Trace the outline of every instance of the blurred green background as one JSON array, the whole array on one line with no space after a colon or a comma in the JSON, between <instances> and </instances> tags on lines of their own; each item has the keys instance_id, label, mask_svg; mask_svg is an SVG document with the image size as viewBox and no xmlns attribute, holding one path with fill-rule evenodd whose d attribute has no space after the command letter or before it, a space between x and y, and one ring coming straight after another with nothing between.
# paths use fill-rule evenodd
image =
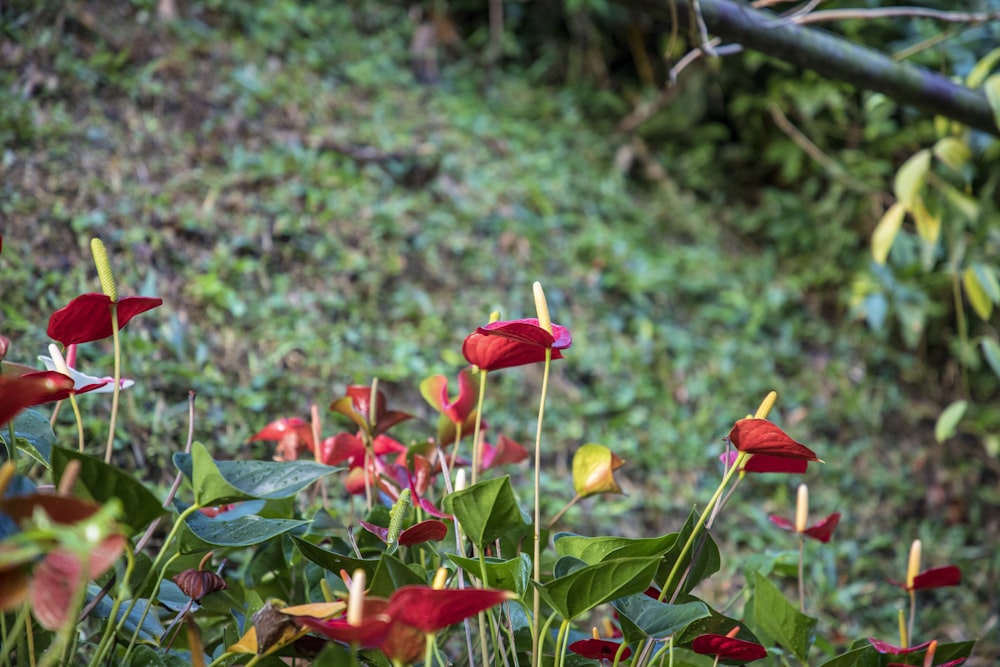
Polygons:
<instances>
[{"instance_id":1,"label":"blurred green background","mask_svg":"<svg viewBox=\"0 0 1000 667\"><path fill-rule=\"evenodd\" d=\"M619 472L629 496L584 501L563 523L582 533L657 534L673 530L717 485L722 436L772 388L780 392L774 419L827 462L808 471L814 517L841 510L845 517L830 546L811 549L812 607L822 609L820 635L838 644L870 634L892 639L902 596L884 578L903 578L909 542L921 537L927 566L958 563L967 577L962 587L921 595L921 626L943 639L983 638L977 664L992 664L997 655L1000 434L996 379L979 337L996 336L997 317L978 318L963 298L954 299L956 243L991 268L997 259L997 144L991 136L962 134L974 157L956 180L978 208L977 216L928 252L908 221L885 267L871 262L869 235L890 202L895 169L948 127L879 95L825 80L754 53L696 63L684 72L664 109L628 133L619 123L665 87L664 49L682 56L691 39L642 16L596 0L540 3L506 2L503 42L490 46L487 2L401 3L189 0L168 21L162 1L11 3L2 6L0 102L1 333L14 341L7 360L29 362L44 351L47 316L81 291L99 291L88 240L101 236L112 253L122 294L161 295L165 306L131 322L123 338L126 374L138 380L124 401L116 461L160 484L173 477L169 459L186 437L188 390L197 391L195 434L221 457L271 457L270 446L245 440L275 417L302 416L342 395L345 385L378 378L393 407L425 417L394 432L404 442L432 436L436 419L416 391L420 380L434 373L458 374L463 338L497 309L505 318L532 317L531 282L543 282L554 320L572 329L574 346L555 367L545 428L546 512L553 513L573 494L567 466L576 445L606 443L629 463ZM723 601L740 591L745 556L794 550L794 541L768 524L767 513L791 515L796 479L768 476L749 480L716 525L726 572L705 595ZM847 38L895 52L946 35L910 60L962 78L999 42L997 24L955 30L922 19L831 25ZM490 429L531 445L541 369L523 368L495 374L486 405ZM953 437L937 443L934 424L943 408L961 398L970 404ZM81 349L82 369L111 373L108 342ZM108 404L84 396L93 443L103 442ZM792 123L828 161L816 162L778 121ZM325 434L347 427L325 412ZM66 413L59 434L73 438Z\"/></svg>"}]
</instances>

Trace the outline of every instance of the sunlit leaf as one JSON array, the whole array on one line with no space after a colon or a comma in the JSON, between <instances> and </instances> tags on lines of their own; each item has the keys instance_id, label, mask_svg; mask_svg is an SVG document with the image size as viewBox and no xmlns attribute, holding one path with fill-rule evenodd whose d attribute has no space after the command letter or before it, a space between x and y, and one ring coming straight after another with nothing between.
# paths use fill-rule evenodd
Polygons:
<instances>
[{"instance_id":1,"label":"sunlit leaf","mask_svg":"<svg viewBox=\"0 0 1000 667\"><path fill-rule=\"evenodd\" d=\"M932 149L934 156L940 160L950 168L956 171L960 170L971 158L971 150L965 142L954 137L944 137L936 142Z\"/></svg>"},{"instance_id":2,"label":"sunlit leaf","mask_svg":"<svg viewBox=\"0 0 1000 667\"><path fill-rule=\"evenodd\" d=\"M984 81L1000 60L1000 48L996 48L991 51L980 59L972 68L966 77L965 85L971 88L978 88Z\"/></svg>"},{"instance_id":3,"label":"sunlit leaf","mask_svg":"<svg viewBox=\"0 0 1000 667\"><path fill-rule=\"evenodd\" d=\"M624 461L608 448L600 444L588 443L578 448L573 457L572 467L574 488L578 496L582 498L603 493L622 493L621 487L614 478L614 472L624 465Z\"/></svg>"},{"instance_id":4,"label":"sunlit leaf","mask_svg":"<svg viewBox=\"0 0 1000 667\"><path fill-rule=\"evenodd\" d=\"M994 338L987 336L981 339L980 344L983 355L987 363L996 375L1000 378L1000 343Z\"/></svg>"},{"instance_id":5,"label":"sunlit leaf","mask_svg":"<svg viewBox=\"0 0 1000 667\"><path fill-rule=\"evenodd\" d=\"M959 400L952 403L942 411L937 420L935 427L935 437L938 442L943 442L955 435L958 424L964 415L968 406L967 400Z\"/></svg>"},{"instance_id":6,"label":"sunlit leaf","mask_svg":"<svg viewBox=\"0 0 1000 667\"><path fill-rule=\"evenodd\" d=\"M967 267L962 274L962 281L965 293L970 305L979 317L985 321L989 319L992 313L993 307L993 302L990 298L985 286L980 281L980 277L973 267Z\"/></svg>"},{"instance_id":7,"label":"sunlit leaf","mask_svg":"<svg viewBox=\"0 0 1000 667\"><path fill-rule=\"evenodd\" d=\"M13 419L14 435L18 448L46 467L49 466L51 447L56 443L56 438L48 419L35 409L25 409ZM7 428L2 428L0 432L0 442L6 443L9 434Z\"/></svg>"},{"instance_id":8,"label":"sunlit leaf","mask_svg":"<svg viewBox=\"0 0 1000 667\"><path fill-rule=\"evenodd\" d=\"M558 556L573 556L589 564L595 564L610 558L645 557L664 555L674 544L678 534L672 533L653 538L630 538L607 536L589 537L563 533L555 537L554 545Z\"/></svg>"},{"instance_id":9,"label":"sunlit leaf","mask_svg":"<svg viewBox=\"0 0 1000 667\"><path fill-rule=\"evenodd\" d=\"M932 213L928 208L921 197L915 200L911 213L914 219L917 233L927 244L932 245L936 244L940 235L942 225L942 221L940 213Z\"/></svg>"},{"instance_id":10,"label":"sunlit leaf","mask_svg":"<svg viewBox=\"0 0 1000 667\"><path fill-rule=\"evenodd\" d=\"M898 201L906 210L912 210L914 203L925 183L931 162L931 151L927 149L922 149L909 158L897 171L894 181L894 192Z\"/></svg>"},{"instance_id":11,"label":"sunlit leaf","mask_svg":"<svg viewBox=\"0 0 1000 667\"><path fill-rule=\"evenodd\" d=\"M983 85L983 89L993 112L995 124L1000 128L1000 74L994 74L987 78Z\"/></svg>"},{"instance_id":12,"label":"sunlit leaf","mask_svg":"<svg viewBox=\"0 0 1000 667\"><path fill-rule=\"evenodd\" d=\"M480 482L461 491L457 491L444 497L444 508L456 517L464 532L475 545L481 549L504 535L525 532L529 520L522 511L515 495L508 476Z\"/></svg>"},{"instance_id":13,"label":"sunlit leaf","mask_svg":"<svg viewBox=\"0 0 1000 667\"><path fill-rule=\"evenodd\" d=\"M753 592L744 612L748 622L762 638L771 639L766 644L776 643L790 651L802 662L806 663L809 650L815 638L815 629L817 620L798 611L770 581L757 572L751 572L748 578L752 586Z\"/></svg>"},{"instance_id":14,"label":"sunlit leaf","mask_svg":"<svg viewBox=\"0 0 1000 667\"><path fill-rule=\"evenodd\" d=\"M528 588L528 584L532 571L532 565L530 557L523 552L517 557L506 561L491 557L485 558L486 577L483 576L479 559L461 557L454 554L447 554L448 558L466 572L481 581L483 586L513 591L522 596Z\"/></svg>"},{"instance_id":15,"label":"sunlit leaf","mask_svg":"<svg viewBox=\"0 0 1000 667\"><path fill-rule=\"evenodd\" d=\"M871 246L873 258L878 264L885 264L892 245L901 227L905 213L905 208L902 203L897 202L891 205L877 224L872 234L871 241Z\"/></svg>"},{"instance_id":16,"label":"sunlit leaf","mask_svg":"<svg viewBox=\"0 0 1000 667\"><path fill-rule=\"evenodd\" d=\"M575 618L601 604L646 590L652 580L660 561L658 557L648 558L631 558L611 560L579 569L565 576L557 578L542 585L536 585L543 599L566 620Z\"/></svg>"},{"instance_id":17,"label":"sunlit leaf","mask_svg":"<svg viewBox=\"0 0 1000 667\"><path fill-rule=\"evenodd\" d=\"M622 623L622 629L626 642L631 644L647 638L663 638L680 633L693 622L711 616L708 607L704 602L696 601L680 604L673 604L658 601L642 593L615 600L613 604Z\"/></svg>"}]
</instances>

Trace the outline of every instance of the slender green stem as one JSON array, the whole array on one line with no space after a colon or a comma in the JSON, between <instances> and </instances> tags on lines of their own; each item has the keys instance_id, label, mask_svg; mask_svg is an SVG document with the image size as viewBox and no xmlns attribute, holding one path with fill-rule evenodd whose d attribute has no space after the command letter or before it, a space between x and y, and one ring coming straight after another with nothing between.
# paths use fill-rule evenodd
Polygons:
<instances>
[{"instance_id":1,"label":"slender green stem","mask_svg":"<svg viewBox=\"0 0 1000 667\"><path fill-rule=\"evenodd\" d=\"M112 301L111 312L114 358L114 381L111 412L109 419L109 430L104 461L110 464L112 456L121 385L121 346L118 319L117 304Z\"/></svg>"},{"instance_id":2,"label":"slender green stem","mask_svg":"<svg viewBox=\"0 0 1000 667\"><path fill-rule=\"evenodd\" d=\"M176 553L165 563L162 569L158 572L156 581L152 589L149 597L149 601L146 605L137 623L122 660L122 664L127 664L132 651L136 644L141 630L147 616L152 606L152 601L156 598L166 570L170 564L181 557L181 553ZM122 624L128 618L129 613L126 613L122 620ZM134 606L134 600L130 606Z\"/></svg>"},{"instance_id":3,"label":"slender green stem","mask_svg":"<svg viewBox=\"0 0 1000 667\"><path fill-rule=\"evenodd\" d=\"M88 664L91 666L100 665L114 640L114 630L122 599L130 597L130 588L129 583L134 569L135 561L134 554L126 548L125 553L127 561L125 570L120 589L119 595L114 599L107 622L96 652Z\"/></svg>"},{"instance_id":4,"label":"slender green stem","mask_svg":"<svg viewBox=\"0 0 1000 667\"><path fill-rule=\"evenodd\" d=\"M547 528L551 529L566 512L578 502L582 497L577 493L547 524Z\"/></svg>"},{"instance_id":5,"label":"slender green stem","mask_svg":"<svg viewBox=\"0 0 1000 667\"><path fill-rule=\"evenodd\" d=\"M16 463L17 456L16 447L16 435L13 418L7 423L7 429L8 433L7 438L7 442L5 443L7 455L7 459Z\"/></svg>"},{"instance_id":6,"label":"slender green stem","mask_svg":"<svg viewBox=\"0 0 1000 667\"><path fill-rule=\"evenodd\" d=\"M563 619L561 623L556 642L556 651L554 665L557 667L564 667L565 662L566 646L568 638L570 623L569 619Z\"/></svg>"},{"instance_id":7,"label":"slender green stem","mask_svg":"<svg viewBox=\"0 0 1000 667\"><path fill-rule=\"evenodd\" d=\"M431 667L434 654L435 639L436 637L435 633L427 633L425 636L425 641L424 664L427 667Z\"/></svg>"},{"instance_id":8,"label":"slender green stem","mask_svg":"<svg viewBox=\"0 0 1000 667\"><path fill-rule=\"evenodd\" d=\"M78 451L83 454L85 444L82 417L76 397L75 393L71 393L69 399L73 410L77 428L78 438Z\"/></svg>"},{"instance_id":9,"label":"slender green stem","mask_svg":"<svg viewBox=\"0 0 1000 667\"><path fill-rule=\"evenodd\" d=\"M490 665L486 635L486 611L478 613L478 620L480 639L480 648L483 667ZM489 578L486 566L485 555L484 550L477 548L481 579L483 588L490 588ZM494 643L496 646L496 639L494 636Z\"/></svg>"},{"instance_id":10,"label":"slender green stem","mask_svg":"<svg viewBox=\"0 0 1000 667\"><path fill-rule=\"evenodd\" d=\"M541 604L540 592L537 586L541 584L541 526L540 503L541 443L541 439L545 404L552 356L551 349L546 349L538 417L536 431L534 465L534 490L533 579L536 584L533 591L533 617L532 624L533 630L532 661L533 667L541 666L539 627L539 620Z\"/></svg>"},{"instance_id":11,"label":"slender green stem","mask_svg":"<svg viewBox=\"0 0 1000 667\"><path fill-rule=\"evenodd\" d=\"M30 613L30 605L26 603L21 605L15 618L14 622L10 628L6 628L6 623L4 623L4 660L3 665L6 667L11 667L11 654L14 648L7 649L10 645L9 639L20 635L23 626L27 624L27 618Z\"/></svg>"},{"instance_id":12,"label":"slender green stem","mask_svg":"<svg viewBox=\"0 0 1000 667\"><path fill-rule=\"evenodd\" d=\"M800 606L800 612L805 613L804 575L804 539L800 534L799 541L799 551L798 574L798 587Z\"/></svg>"},{"instance_id":13,"label":"slender green stem","mask_svg":"<svg viewBox=\"0 0 1000 667\"><path fill-rule=\"evenodd\" d=\"M473 436L473 454L471 478L471 484L476 484L478 479L478 470L480 466L481 456L481 428L487 376L488 372L484 370L480 370L480 384L477 405L477 411Z\"/></svg>"},{"instance_id":14,"label":"slender green stem","mask_svg":"<svg viewBox=\"0 0 1000 667\"><path fill-rule=\"evenodd\" d=\"M910 605L910 611L907 629L908 640L912 641L914 634L916 607L916 591L912 589L909 591Z\"/></svg>"}]
</instances>

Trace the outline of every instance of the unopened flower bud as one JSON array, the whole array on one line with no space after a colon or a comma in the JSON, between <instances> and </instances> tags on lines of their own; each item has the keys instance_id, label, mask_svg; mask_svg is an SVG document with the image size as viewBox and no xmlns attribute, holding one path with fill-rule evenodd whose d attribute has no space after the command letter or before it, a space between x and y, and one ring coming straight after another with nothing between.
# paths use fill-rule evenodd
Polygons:
<instances>
[{"instance_id":1,"label":"unopened flower bud","mask_svg":"<svg viewBox=\"0 0 1000 667\"><path fill-rule=\"evenodd\" d=\"M540 282L537 281L533 283L533 292L538 322L540 327L550 334L552 334L552 326L551 319L544 292Z\"/></svg>"}]
</instances>

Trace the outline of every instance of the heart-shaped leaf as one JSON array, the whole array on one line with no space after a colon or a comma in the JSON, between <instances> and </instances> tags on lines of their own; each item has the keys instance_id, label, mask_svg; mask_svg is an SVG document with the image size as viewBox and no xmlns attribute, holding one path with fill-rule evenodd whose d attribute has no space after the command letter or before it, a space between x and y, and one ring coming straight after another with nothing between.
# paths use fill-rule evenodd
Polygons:
<instances>
[{"instance_id":1,"label":"heart-shaped leaf","mask_svg":"<svg viewBox=\"0 0 1000 667\"><path fill-rule=\"evenodd\" d=\"M232 520L220 518L212 519L199 512L194 512L187 517L180 538L180 552L185 553L196 553L209 550L213 547L244 547L262 543L298 527L307 525L308 521L283 519L269 519L254 515L241 516Z\"/></svg>"},{"instance_id":2,"label":"heart-shaped leaf","mask_svg":"<svg viewBox=\"0 0 1000 667\"><path fill-rule=\"evenodd\" d=\"M748 623L762 636L770 640L767 645L777 643L793 653L801 662L806 663L809 650L814 640L817 620L799 612L771 582L757 572L752 572L748 578L753 590L750 600L747 604L744 612Z\"/></svg>"},{"instance_id":3,"label":"heart-shaped leaf","mask_svg":"<svg viewBox=\"0 0 1000 667\"><path fill-rule=\"evenodd\" d=\"M664 555L674 544L678 534L672 533L653 538L591 537L563 533L555 537L555 548L558 556L573 556L591 564L614 558L647 557Z\"/></svg>"},{"instance_id":4,"label":"heart-shaped leaf","mask_svg":"<svg viewBox=\"0 0 1000 667\"><path fill-rule=\"evenodd\" d=\"M225 504L250 499L279 499L293 496L313 482L340 469L309 461L270 462L266 461L214 461L202 443L194 443L191 454L179 453L174 455L174 464L191 482L194 488L195 500L202 507Z\"/></svg>"},{"instance_id":5,"label":"heart-shaped leaf","mask_svg":"<svg viewBox=\"0 0 1000 667\"><path fill-rule=\"evenodd\" d=\"M502 560L490 557L485 558L485 578L482 571L480 561L476 559L462 557L454 554L447 554L449 559L469 574L481 581L483 587L501 589L513 591L522 597L527 590L532 571L532 563L530 557L522 552L518 557L507 560Z\"/></svg>"},{"instance_id":6,"label":"heart-shaped leaf","mask_svg":"<svg viewBox=\"0 0 1000 667\"><path fill-rule=\"evenodd\" d=\"M673 570L682 573L687 571L687 575L681 582L676 574L674 582L663 598L670 600L679 584L683 593L688 593L699 583L718 571L721 566L721 556L717 545L709 532L705 531L698 537L694 547L688 551L678 566L677 563L684 545L690 536L699 517L697 510L692 510L676 539L664 555L655 579L658 584L663 585Z\"/></svg>"},{"instance_id":7,"label":"heart-shaped leaf","mask_svg":"<svg viewBox=\"0 0 1000 667\"><path fill-rule=\"evenodd\" d=\"M461 491L457 491L446 496L444 500L445 509L457 518L463 531L478 548L482 549L502 536L512 533L524 534L529 523L519 505L508 476L480 482Z\"/></svg>"},{"instance_id":8,"label":"heart-shaped leaf","mask_svg":"<svg viewBox=\"0 0 1000 667\"><path fill-rule=\"evenodd\" d=\"M55 446L51 451L51 460L55 478L60 479L71 461L78 461L80 465L77 485L82 486L85 493L79 494L102 504L116 497L127 510L120 521L136 533L166 511L159 500L136 478L117 467L111 466L96 458L77 451Z\"/></svg>"},{"instance_id":9,"label":"heart-shaped leaf","mask_svg":"<svg viewBox=\"0 0 1000 667\"><path fill-rule=\"evenodd\" d=\"M331 572L339 574L342 569L352 574L357 569L364 570L368 579L371 580L379 563L379 559L360 559L332 552L293 535L291 539L296 548L306 559Z\"/></svg>"},{"instance_id":10,"label":"heart-shaped leaf","mask_svg":"<svg viewBox=\"0 0 1000 667\"><path fill-rule=\"evenodd\" d=\"M606 561L579 569L541 585L536 585L543 599L566 620L571 620L601 604L647 590L660 561L659 557L646 558L627 558Z\"/></svg>"},{"instance_id":11,"label":"heart-shaped leaf","mask_svg":"<svg viewBox=\"0 0 1000 667\"><path fill-rule=\"evenodd\" d=\"M625 641L631 644L650 638L662 639L681 632L693 622L711 616L707 605L699 600L682 604L672 604L658 601L642 593L615 600L613 604L618 613Z\"/></svg>"}]
</instances>

